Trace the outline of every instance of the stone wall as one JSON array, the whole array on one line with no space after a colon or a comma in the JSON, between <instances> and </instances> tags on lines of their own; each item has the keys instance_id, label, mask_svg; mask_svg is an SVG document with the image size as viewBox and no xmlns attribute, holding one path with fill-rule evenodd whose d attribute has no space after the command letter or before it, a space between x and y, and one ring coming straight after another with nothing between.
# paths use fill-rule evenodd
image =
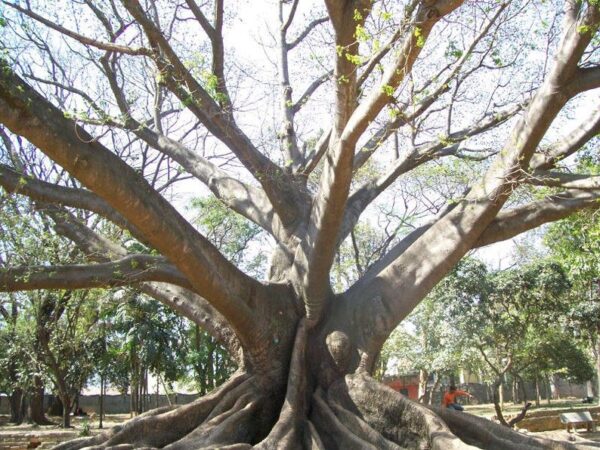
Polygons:
<instances>
[{"instance_id":1,"label":"stone wall","mask_svg":"<svg viewBox=\"0 0 600 450\"><path fill-rule=\"evenodd\" d=\"M104 409L106 414L124 414L130 412L130 395L104 395ZM79 403L80 407L87 413L99 413L99 395L80 396ZM185 404L190 402L199 397L198 395L184 394L176 394L168 396L172 404ZM0 395L0 414L7 415L10 413L9 404L9 400L6 396ZM148 395L148 409L152 409L157 407L157 403L156 394ZM158 406L165 406L170 404L165 395L158 396ZM45 408L50 404L51 399L51 395L46 395L44 399Z\"/></svg>"}]
</instances>

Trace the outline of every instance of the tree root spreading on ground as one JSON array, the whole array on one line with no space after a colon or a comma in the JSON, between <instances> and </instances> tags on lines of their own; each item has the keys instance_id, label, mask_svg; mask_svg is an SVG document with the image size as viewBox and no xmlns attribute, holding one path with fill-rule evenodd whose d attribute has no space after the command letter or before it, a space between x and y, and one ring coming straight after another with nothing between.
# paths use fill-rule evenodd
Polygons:
<instances>
[{"instance_id":1,"label":"tree root spreading on ground","mask_svg":"<svg viewBox=\"0 0 600 450\"><path fill-rule=\"evenodd\" d=\"M164 448L169 450L218 449L240 450L252 448L264 450L279 449L342 450L466 450L475 449L498 450L504 449L517 450L581 450L592 447L577 446L524 435L485 419L459 412L429 407L411 401L362 372L340 377L326 389L320 386L310 387L305 365L307 325L302 321L298 328L288 376L285 397L275 394L280 390L272 377L259 377L240 372L214 392L189 404L177 407L164 407L141 415L124 424L93 437L79 439L58 445L54 450L120 450ZM280 411L277 420L274 413L277 407Z\"/></svg>"},{"instance_id":2,"label":"tree root spreading on ground","mask_svg":"<svg viewBox=\"0 0 600 450\"><path fill-rule=\"evenodd\" d=\"M296 381L289 383L279 418L266 437L260 435L258 413L270 398L259 390L265 386L246 374L239 374L216 391L189 404L176 407L164 407L141 415L124 424L93 437L78 439L58 445L54 450L119 450L164 448L171 450L206 449L307 449L318 450L341 449L402 450L464 450L475 449L498 450L583 450L590 447L558 442L522 434L483 418L451 410L428 407L411 401L365 374L348 375L334 383L325 391L318 386L309 401L305 396L305 377L294 375Z\"/></svg>"}]
</instances>

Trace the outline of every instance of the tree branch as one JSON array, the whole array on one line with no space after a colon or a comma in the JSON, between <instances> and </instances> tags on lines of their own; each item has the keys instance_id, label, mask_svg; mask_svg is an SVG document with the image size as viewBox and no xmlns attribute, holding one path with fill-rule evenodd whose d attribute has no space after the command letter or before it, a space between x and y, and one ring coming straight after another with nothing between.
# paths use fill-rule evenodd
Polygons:
<instances>
[{"instance_id":1,"label":"tree branch","mask_svg":"<svg viewBox=\"0 0 600 450\"><path fill-rule=\"evenodd\" d=\"M553 145L543 153L535 153L531 160L530 167L534 170L548 170L557 165L560 161L573 154L594 137L600 133L600 110L594 111L586 118L570 133L562 140Z\"/></svg>"},{"instance_id":2,"label":"tree branch","mask_svg":"<svg viewBox=\"0 0 600 450\"><path fill-rule=\"evenodd\" d=\"M338 241L341 242L355 226L363 211L400 176L432 160L449 156L459 156L460 144L467 139L485 132L503 123L521 111L523 105L518 105L505 112L487 114L484 118L461 130L439 140L417 147L410 153L395 161L389 169L379 178L370 180L360 187L349 197ZM355 167L357 162L355 159Z\"/></svg>"},{"instance_id":3,"label":"tree branch","mask_svg":"<svg viewBox=\"0 0 600 450\"><path fill-rule=\"evenodd\" d=\"M228 348L233 357L239 352L240 344L228 323L204 298L187 289L175 285L156 282L142 282L137 286L141 291L165 304L200 326L212 336ZM59 234L73 241L89 260L100 262L107 262L115 258L124 258L127 254L126 249L88 228L66 211L51 206L44 208L43 212L49 215L55 223L54 229Z\"/></svg>"},{"instance_id":4,"label":"tree branch","mask_svg":"<svg viewBox=\"0 0 600 450\"><path fill-rule=\"evenodd\" d=\"M600 189L600 176L581 174L575 174L552 171L534 171L530 176L525 176L525 182L530 184L553 187L559 187L567 189L588 190L596 190Z\"/></svg>"},{"instance_id":5,"label":"tree branch","mask_svg":"<svg viewBox=\"0 0 600 450\"><path fill-rule=\"evenodd\" d=\"M290 43L287 44L288 50L291 50L301 43L318 25L325 23L329 21L329 17L324 17L322 18L316 19L309 23L309 25L303 30L299 36Z\"/></svg>"},{"instance_id":6,"label":"tree branch","mask_svg":"<svg viewBox=\"0 0 600 450\"><path fill-rule=\"evenodd\" d=\"M458 0L436 1L435 6L429 7L423 3L418 8L412 25L407 29L402 46L393 62L385 71L382 77L382 81L376 88L372 90L356 109L347 123L342 134L342 139L353 145L385 106L393 100L393 95L389 95L389 91L395 91L411 71L413 65L421 51L433 27L441 18L460 6L464 1Z\"/></svg>"},{"instance_id":7,"label":"tree branch","mask_svg":"<svg viewBox=\"0 0 600 450\"><path fill-rule=\"evenodd\" d=\"M103 199L92 192L84 189L70 188L45 182L20 173L3 164L0 164L0 184L7 192L25 195L36 201L62 205L94 212L118 225L124 229L130 230L134 235L139 233L132 224L113 208Z\"/></svg>"},{"instance_id":8,"label":"tree branch","mask_svg":"<svg viewBox=\"0 0 600 450\"><path fill-rule=\"evenodd\" d=\"M46 19L32 11L15 4L2 0L2 3L13 8L48 27L85 45L112 52L126 54L134 56L152 56L152 50L145 48L132 48L112 43L99 41L82 35L67 29Z\"/></svg>"},{"instance_id":9,"label":"tree branch","mask_svg":"<svg viewBox=\"0 0 600 450\"><path fill-rule=\"evenodd\" d=\"M275 164L257 150L250 140L237 125L230 111L223 110L191 74L169 44L166 38L156 26L146 15L137 0L122 0L126 8L142 27L155 52L155 58L165 85L176 95L213 135L226 145L238 157L241 162L261 184L274 208L286 226L293 224L297 218L298 193L292 180Z\"/></svg>"},{"instance_id":10,"label":"tree branch","mask_svg":"<svg viewBox=\"0 0 600 450\"><path fill-rule=\"evenodd\" d=\"M480 247L511 238L519 234L537 227L543 224L562 219L582 209L600 209L600 191L591 192L573 190L547 197L542 200L530 203L504 211L501 211L480 236L474 247Z\"/></svg>"},{"instance_id":11,"label":"tree branch","mask_svg":"<svg viewBox=\"0 0 600 450\"><path fill-rule=\"evenodd\" d=\"M373 136L361 150L356 154L354 164L356 170L364 165L368 159L374 152L378 148L395 132L401 127L413 121L420 116L445 92L449 89L449 85L452 80L459 72L463 66L470 58L474 50L479 43L488 33L493 24L494 24L508 5L508 3L503 3L493 16L489 19L480 32L472 41L464 53L454 64L451 70L442 80L438 82L438 86L433 91L412 107L412 112L408 115L405 110L398 111L397 116L394 120L388 122L377 132Z\"/></svg>"},{"instance_id":12,"label":"tree branch","mask_svg":"<svg viewBox=\"0 0 600 450\"><path fill-rule=\"evenodd\" d=\"M591 67L589 68L580 68L577 75L574 80L569 87L571 91L571 95L575 95L589 90L600 88L600 67Z\"/></svg>"},{"instance_id":13,"label":"tree branch","mask_svg":"<svg viewBox=\"0 0 600 450\"><path fill-rule=\"evenodd\" d=\"M591 40L591 33L579 33L580 26L596 27L600 19L600 13L596 7L590 7L579 17L577 27L569 26L563 28L563 35L555 56L553 65L544 81L536 93L523 118L516 123L510 136L504 147L480 181L475 183L465 198L427 230L394 261L359 289L352 289L348 291L347 314L355 318L353 326L365 330L361 351L366 355L377 354L387 337L401 320L405 318L431 289L478 241L480 237L497 215L518 182L524 169L528 166L532 155L555 118L570 98L566 87L575 75L577 64ZM377 323L377 331L371 329Z\"/></svg>"},{"instance_id":14,"label":"tree branch","mask_svg":"<svg viewBox=\"0 0 600 450\"><path fill-rule=\"evenodd\" d=\"M63 113L35 92L6 65L2 64L0 75L0 121L15 133L25 137L89 188L105 199L109 204L140 230L150 244L171 260L191 282L195 291L203 294L232 324L240 338L250 339L258 323L247 303L249 295L259 284L245 275L228 261L137 173L75 123L64 117Z\"/></svg>"},{"instance_id":15,"label":"tree branch","mask_svg":"<svg viewBox=\"0 0 600 450\"><path fill-rule=\"evenodd\" d=\"M330 80L333 74L333 71L329 71L313 81L307 88L298 100L292 107L292 111L295 115L306 103L315 91L322 85L329 80Z\"/></svg>"},{"instance_id":16,"label":"tree branch","mask_svg":"<svg viewBox=\"0 0 600 450\"><path fill-rule=\"evenodd\" d=\"M7 292L40 289L83 289L122 286L135 284L145 281L154 281L170 283L186 288L191 287L187 279L173 266L167 263L165 258L147 255L131 255L117 261L90 265L40 266L34 266L6 268L0 270L0 290Z\"/></svg>"}]
</instances>

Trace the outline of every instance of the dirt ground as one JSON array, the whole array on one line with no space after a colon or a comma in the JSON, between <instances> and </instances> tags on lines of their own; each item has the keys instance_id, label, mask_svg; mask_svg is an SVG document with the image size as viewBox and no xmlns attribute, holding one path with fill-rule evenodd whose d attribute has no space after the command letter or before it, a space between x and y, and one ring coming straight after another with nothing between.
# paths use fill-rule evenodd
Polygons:
<instances>
[{"instance_id":1,"label":"dirt ground","mask_svg":"<svg viewBox=\"0 0 600 450\"><path fill-rule=\"evenodd\" d=\"M4 416L0 415L0 450L17 450L26 449L30 443L41 443L36 449L48 449L61 442L79 437L83 435L84 428L89 425L90 434L96 434L102 431L98 427L98 422L97 418L91 417L73 417L72 422L73 428L66 430L59 427L61 417L50 417L50 419L58 425L40 426L27 424L17 425L8 423L8 416ZM130 418L128 414L116 414L114 415L107 415L104 420L104 429L112 427Z\"/></svg>"},{"instance_id":2,"label":"dirt ground","mask_svg":"<svg viewBox=\"0 0 600 450\"><path fill-rule=\"evenodd\" d=\"M67 430L61 429L58 425L42 426L34 426L27 424L17 426L8 423L8 416L0 416L0 450L22 450L27 449L30 443L40 443L37 449L48 449L60 442L80 437L86 423L89 424L91 434L99 433L97 417L87 418L73 417L72 422L73 428ZM600 432L590 432L568 433L564 430L549 431L529 434L542 436L553 440L570 442L574 444L600 448ZM109 428L128 419L129 414L107 415L104 421L104 428ZM60 420L59 416L50 418L58 424Z\"/></svg>"}]
</instances>

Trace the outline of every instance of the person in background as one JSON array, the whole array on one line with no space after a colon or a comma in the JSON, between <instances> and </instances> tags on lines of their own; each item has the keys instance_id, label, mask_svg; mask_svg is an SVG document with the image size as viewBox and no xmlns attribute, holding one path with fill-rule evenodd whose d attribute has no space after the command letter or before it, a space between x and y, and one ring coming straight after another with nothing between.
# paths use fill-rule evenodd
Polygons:
<instances>
[{"instance_id":1,"label":"person in background","mask_svg":"<svg viewBox=\"0 0 600 450\"><path fill-rule=\"evenodd\" d=\"M474 398L475 397L466 391L458 390L455 385L451 385L448 392L445 392L444 397L443 395L442 405L447 408L453 409L459 411L463 411L464 407L458 403L457 404L456 398L460 396L466 396L470 398Z\"/></svg>"}]
</instances>

